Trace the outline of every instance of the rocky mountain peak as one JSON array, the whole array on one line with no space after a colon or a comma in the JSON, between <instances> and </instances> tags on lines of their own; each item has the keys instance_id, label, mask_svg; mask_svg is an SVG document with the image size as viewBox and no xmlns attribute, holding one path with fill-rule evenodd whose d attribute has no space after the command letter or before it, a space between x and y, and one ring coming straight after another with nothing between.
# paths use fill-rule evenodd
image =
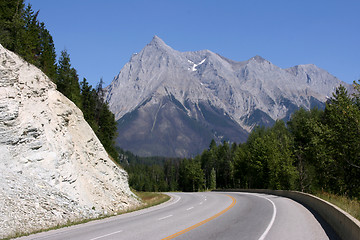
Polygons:
<instances>
[{"instance_id":1,"label":"rocky mountain peak","mask_svg":"<svg viewBox=\"0 0 360 240\"><path fill-rule=\"evenodd\" d=\"M267 60L262 57L258 55L255 56L250 59L250 61L255 61L260 63L267 62L269 62Z\"/></svg>"},{"instance_id":2,"label":"rocky mountain peak","mask_svg":"<svg viewBox=\"0 0 360 240\"><path fill-rule=\"evenodd\" d=\"M159 37L156 35L155 34L150 43L151 44L153 44L166 45L164 41Z\"/></svg>"},{"instance_id":3,"label":"rocky mountain peak","mask_svg":"<svg viewBox=\"0 0 360 240\"><path fill-rule=\"evenodd\" d=\"M165 51L172 51L173 49L169 46L159 37L155 35L151 41L145 48L145 49L150 48L154 49L154 48L158 50Z\"/></svg>"}]
</instances>

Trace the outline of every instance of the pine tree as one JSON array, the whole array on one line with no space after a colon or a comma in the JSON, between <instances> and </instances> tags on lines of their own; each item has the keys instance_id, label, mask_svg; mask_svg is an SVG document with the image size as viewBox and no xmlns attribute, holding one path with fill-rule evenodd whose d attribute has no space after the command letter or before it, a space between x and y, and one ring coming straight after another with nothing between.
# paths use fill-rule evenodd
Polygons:
<instances>
[{"instance_id":1,"label":"pine tree","mask_svg":"<svg viewBox=\"0 0 360 240\"><path fill-rule=\"evenodd\" d=\"M110 111L107 102L104 101L104 91L102 87L103 81L101 78L99 83L97 84L96 89L92 89L85 78L81 83L81 104L85 119L87 119L88 123L91 125L97 136L109 154L116 160L118 160L118 153L115 147L115 139L117 135L117 124L115 120L114 114Z\"/></svg>"},{"instance_id":2,"label":"pine tree","mask_svg":"<svg viewBox=\"0 0 360 240\"><path fill-rule=\"evenodd\" d=\"M69 96L70 95L70 91L68 86L71 81L71 77L70 72L71 68L70 61L70 57L65 48L61 53L61 55L58 61L57 74L56 85L57 83L57 90L58 90L64 94L65 96Z\"/></svg>"},{"instance_id":3,"label":"pine tree","mask_svg":"<svg viewBox=\"0 0 360 240\"><path fill-rule=\"evenodd\" d=\"M247 180L249 188L268 188L269 178L269 170L267 158L268 157L266 144L265 139L267 133L265 127L255 127L248 137L247 146L248 144L248 155L249 153L248 160L248 178Z\"/></svg>"},{"instance_id":4,"label":"pine tree","mask_svg":"<svg viewBox=\"0 0 360 240\"><path fill-rule=\"evenodd\" d=\"M332 167L333 176L337 178L331 181L332 190L352 196L360 196L360 115L360 111L356 102L356 98L352 98L348 93L345 87L341 85L342 86L338 87L326 106L325 110L324 121L328 127L330 132L330 136L327 141L329 147L328 150L331 154L334 160Z\"/></svg>"},{"instance_id":5,"label":"pine tree","mask_svg":"<svg viewBox=\"0 0 360 240\"><path fill-rule=\"evenodd\" d=\"M183 191L193 191L191 192L203 190L204 188L205 181L204 180L204 174L202 169L201 168L200 157L199 155L192 159L183 159L180 164L180 168L179 172L180 176L180 181L181 179L180 185Z\"/></svg>"},{"instance_id":6,"label":"pine tree","mask_svg":"<svg viewBox=\"0 0 360 240\"><path fill-rule=\"evenodd\" d=\"M57 86L57 89L72 101L79 107L81 108L81 101L79 81L78 76L76 71L72 66L71 68L70 59L70 55L68 54L66 49L61 52L61 55L58 62L56 82Z\"/></svg>"},{"instance_id":7,"label":"pine tree","mask_svg":"<svg viewBox=\"0 0 360 240\"><path fill-rule=\"evenodd\" d=\"M54 43L52 37L49 32L45 27L45 23L40 23L40 50L41 48L39 59L39 63L40 67L44 72L51 80L55 81L56 77L56 53Z\"/></svg>"},{"instance_id":8,"label":"pine tree","mask_svg":"<svg viewBox=\"0 0 360 240\"><path fill-rule=\"evenodd\" d=\"M216 189L216 173L214 168L212 168L210 175L210 180L209 189L211 190Z\"/></svg>"},{"instance_id":9,"label":"pine tree","mask_svg":"<svg viewBox=\"0 0 360 240\"><path fill-rule=\"evenodd\" d=\"M100 105L104 103L105 99L104 100L105 96L105 93L103 87L104 81L103 83L103 78L100 78L100 80L96 87L96 91L98 96L98 98L100 101Z\"/></svg>"},{"instance_id":10,"label":"pine tree","mask_svg":"<svg viewBox=\"0 0 360 240\"><path fill-rule=\"evenodd\" d=\"M23 36L25 30L23 18L24 6L24 0L8 0L6 1L0 1L0 43L6 48L12 51L15 51L15 46L17 39L24 39L19 36Z\"/></svg>"},{"instance_id":11,"label":"pine tree","mask_svg":"<svg viewBox=\"0 0 360 240\"><path fill-rule=\"evenodd\" d=\"M114 114L109 110L108 105L107 103L104 103L101 110L99 120L98 136L103 145L107 151L114 159L118 159L118 154L114 146L115 145L115 141L114 140L117 134L117 124L115 120Z\"/></svg>"},{"instance_id":12,"label":"pine tree","mask_svg":"<svg viewBox=\"0 0 360 240\"><path fill-rule=\"evenodd\" d=\"M293 189L295 185L296 174L296 170L293 164L294 163L293 152L292 153L293 145L293 140L283 121L278 119L275 124L269 131L267 137L267 145L272 147L268 148L269 154L268 163L270 175L269 180L269 186L274 189L281 189L286 190Z\"/></svg>"},{"instance_id":13,"label":"pine tree","mask_svg":"<svg viewBox=\"0 0 360 240\"><path fill-rule=\"evenodd\" d=\"M292 136L294 143L293 153L294 157L294 165L297 169L298 190L310 192L318 188L322 185L320 176L327 173L324 169L326 163L322 159L328 159L323 157L322 150L324 147L319 138L322 134L318 134L323 127L321 120L323 116L323 111L316 108L311 109L310 111L300 108L299 110L293 113L289 122L287 123L289 132ZM319 169L318 177L315 177L315 169ZM325 164L318 164L322 162Z\"/></svg>"},{"instance_id":14,"label":"pine tree","mask_svg":"<svg viewBox=\"0 0 360 240\"><path fill-rule=\"evenodd\" d=\"M17 53L21 56L28 62L42 69L47 76L53 80L55 79L56 71L56 59L54 43L50 34L46 28L44 23L38 20L39 11L34 12L30 4L28 4L25 8L24 1L19 0L0 1L0 43L6 48Z\"/></svg>"},{"instance_id":15,"label":"pine tree","mask_svg":"<svg viewBox=\"0 0 360 240\"><path fill-rule=\"evenodd\" d=\"M83 80L80 84L81 91L82 109L84 116L85 119L96 133L97 129L98 131L98 124L95 120L95 114L96 108L97 96L96 92L84 77Z\"/></svg>"},{"instance_id":16,"label":"pine tree","mask_svg":"<svg viewBox=\"0 0 360 240\"><path fill-rule=\"evenodd\" d=\"M245 143L241 145L240 145L236 150L233 157L234 161L234 177L237 184L236 188L237 187L244 188L249 188L249 179L251 179L250 173L251 175L250 166L250 155L248 145L249 144Z\"/></svg>"}]
</instances>

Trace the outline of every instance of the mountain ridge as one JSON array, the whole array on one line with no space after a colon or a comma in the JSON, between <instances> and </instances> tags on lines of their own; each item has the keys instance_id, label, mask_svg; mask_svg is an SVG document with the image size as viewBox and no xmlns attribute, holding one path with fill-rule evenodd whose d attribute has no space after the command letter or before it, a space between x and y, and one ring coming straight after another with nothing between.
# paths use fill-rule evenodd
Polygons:
<instances>
[{"instance_id":1,"label":"mountain ridge","mask_svg":"<svg viewBox=\"0 0 360 240\"><path fill-rule=\"evenodd\" d=\"M208 50L203 50L192 52L180 52L173 49L158 37L154 36L151 42L144 47L142 51L132 57L106 89L107 93L106 99L117 120L137 109L143 109L157 105L157 109L147 121L152 121L153 125L162 123L158 121L154 121L157 115L155 113L164 109L163 102L166 97L175 99L165 104L171 104L179 111L185 110L186 115L208 130L210 135L218 141L228 140L233 141L235 136L225 135L214 129L215 125L209 122L203 111L207 109L212 113L212 117L218 118L220 113L238 125L238 134L242 134L242 142L255 125L262 125L267 126L277 119L288 119L291 113L297 108L301 106L308 109L314 105L321 107L334 89L340 84L347 85L324 70L319 68L312 64L299 65L285 69L280 68L269 61L257 55L245 61L238 62L227 58ZM123 140L121 134L128 131L120 126L118 142L121 147L128 148L136 153L141 147L135 148L136 142L129 139ZM141 129L149 134L154 132L154 126L146 130ZM173 135L174 139L182 134L178 132ZM133 142L130 146L125 143L129 141ZM161 138L160 134L156 137Z\"/></svg>"}]
</instances>

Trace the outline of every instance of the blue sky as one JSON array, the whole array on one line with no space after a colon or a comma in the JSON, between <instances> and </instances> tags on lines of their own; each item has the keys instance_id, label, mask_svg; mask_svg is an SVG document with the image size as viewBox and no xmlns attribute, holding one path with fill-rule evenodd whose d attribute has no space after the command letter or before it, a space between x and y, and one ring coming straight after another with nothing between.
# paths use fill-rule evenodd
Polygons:
<instances>
[{"instance_id":1,"label":"blue sky","mask_svg":"<svg viewBox=\"0 0 360 240\"><path fill-rule=\"evenodd\" d=\"M180 51L193 51L207 49L236 61L244 61L256 55L260 55L274 64L282 68L311 63L326 70L347 83L360 79L360 0L304 0L300 1L286 0L174 0L63 0L59 1L47 0L27 0L35 10L40 10L39 19L45 23L47 28L53 36L58 55L65 47L70 54L72 66L77 69L80 79L86 77L94 87L102 76L106 86L129 60L133 52L138 52L157 35L173 48Z\"/></svg>"}]
</instances>

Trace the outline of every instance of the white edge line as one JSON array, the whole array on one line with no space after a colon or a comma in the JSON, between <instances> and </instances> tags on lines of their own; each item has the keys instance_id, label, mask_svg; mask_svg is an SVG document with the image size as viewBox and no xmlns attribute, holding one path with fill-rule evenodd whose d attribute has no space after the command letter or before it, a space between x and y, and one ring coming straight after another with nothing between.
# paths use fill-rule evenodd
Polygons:
<instances>
[{"instance_id":1,"label":"white edge line","mask_svg":"<svg viewBox=\"0 0 360 240\"><path fill-rule=\"evenodd\" d=\"M181 198L180 196L176 196L179 198L177 199L172 203L170 204L172 205L178 202Z\"/></svg>"},{"instance_id":2,"label":"white edge line","mask_svg":"<svg viewBox=\"0 0 360 240\"><path fill-rule=\"evenodd\" d=\"M165 208L177 203L182 198L178 195L177 195L169 193L164 193L171 197L172 198L168 201L161 204L157 205L147 208L142 209L137 211L131 212L116 216L108 218L107 219L111 220L117 217L122 218L122 217L133 216L137 216L149 213L150 212L155 211L160 209ZM90 224L97 221L92 221L94 222L89 222L85 224ZM75 225L74 227L78 226L82 226L80 225ZM106 219L102 220L105 221ZM91 238L90 240L92 240Z\"/></svg>"},{"instance_id":3,"label":"white edge line","mask_svg":"<svg viewBox=\"0 0 360 240\"><path fill-rule=\"evenodd\" d=\"M191 208L186 209L187 211L193 209L195 207L189 207Z\"/></svg>"},{"instance_id":4,"label":"white edge line","mask_svg":"<svg viewBox=\"0 0 360 240\"><path fill-rule=\"evenodd\" d=\"M173 216L174 215L170 215L163 217L158 219L158 220L162 220Z\"/></svg>"},{"instance_id":5,"label":"white edge line","mask_svg":"<svg viewBox=\"0 0 360 240\"><path fill-rule=\"evenodd\" d=\"M255 196L257 196L265 199L269 201L273 206L273 214L270 222L268 226L264 232L260 237L259 240L264 240L266 236L271 228L275 220L276 215L277 211L275 204L273 201L266 197L261 196L257 195Z\"/></svg>"},{"instance_id":6,"label":"white edge line","mask_svg":"<svg viewBox=\"0 0 360 240\"><path fill-rule=\"evenodd\" d=\"M174 199L175 197L175 201L171 202L167 202L169 203L165 206L169 206L174 204L178 202L181 198L181 196L173 194L169 193L171 194L167 194L171 197L170 195L175 196ZM177 196L177 200L176 198ZM166 205L166 202L165 203Z\"/></svg>"},{"instance_id":7,"label":"white edge line","mask_svg":"<svg viewBox=\"0 0 360 240\"><path fill-rule=\"evenodd\" d=\"M94 240L106 237L114 234L122 232L124 230L119 230L121 231L117 231L109 234L104 235L94 238L93 238L89 240Z\"/></svg>"}]
</instances>

